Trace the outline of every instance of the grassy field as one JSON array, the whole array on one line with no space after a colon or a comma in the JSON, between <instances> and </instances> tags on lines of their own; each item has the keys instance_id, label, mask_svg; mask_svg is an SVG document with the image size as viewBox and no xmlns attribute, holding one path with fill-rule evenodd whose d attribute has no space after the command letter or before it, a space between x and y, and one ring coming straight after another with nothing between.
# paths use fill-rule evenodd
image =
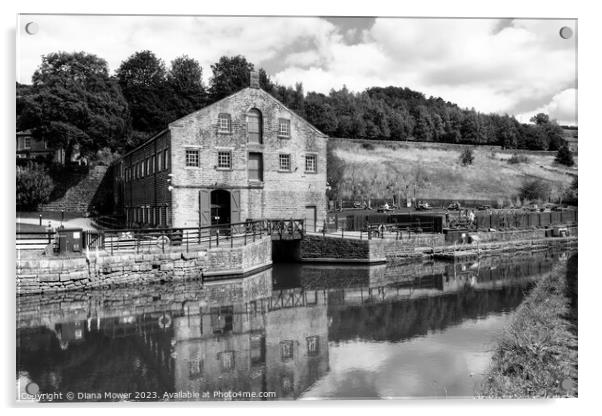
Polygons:
<instances>
[{"instance_id":1,"label":"grassy field","mask_svg":"<svg viewBox=\"0 0 602 416\"><path fill-rule=\"evenodd\" d=\"M387 198L397 188L405 189L407 184L413 190L413 184L417 183L416 198L461 199L483 199L494 200L515 198L522 183L529 179L539 178L551 183L554 198L565 187L569 186L577 172L577 164L570 168L554 163L554 154L550 152L534 153L525 153L526 162L515 164L507 162L513 152L498 149L473 147L474 160L472 165L464 166L460 163L460 155L463 147L455 145L447 146L439 144L385 142L373 143L333 139L329 143L335 155L344 161L345 168L344 178L348 182L355 183L363 181L369 185L363 188L373 193L372 198Z\"/></svg>"},{"instance_id":2,"label":"grassy field","mask_svg":"<svg viewBox=\"0 0 602 416\"><path fill-rule=\"evenodd\" d=\"M492 360L492 365L481 391L482 397L495 398L577 397L577 255L573 255L566 265L560 265L540 281L519 308L512 322L501 337Z\"/></svg>"}]
</instances>

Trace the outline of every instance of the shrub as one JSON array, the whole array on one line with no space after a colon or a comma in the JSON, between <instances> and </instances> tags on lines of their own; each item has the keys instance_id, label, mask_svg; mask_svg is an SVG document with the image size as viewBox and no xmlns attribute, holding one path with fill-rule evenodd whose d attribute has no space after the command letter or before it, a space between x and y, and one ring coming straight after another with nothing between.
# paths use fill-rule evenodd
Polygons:
<instances>
[{"instance_id":1,"label":"shrub","mask_svg":"<svg viewBox=\"0 0 602 416\"><path fill-rule=\"evenodd\" d=\"M364 142L363 144L362 142L362 148L366 150L370 150L370 151L375 149L374 145L372 143L368 143Z\"/></svg>"},{"instance_id":2,"label":"shrub","mask_svg":"<svg viewBox=\"0 0 602 416\"><path fill-rule=\"evenodd\" d=\"M508 159L508 163L510 164L514 164L527 163L529 160L527 156L515 153Z\"/></svg>"},{"instance_id":3,"label":"shrub","mask_svg":"<svg viewBox=\"0 0 602 416\"><path fill-rule=\"evenodd\" d=\"M521 185L520 190L519 197L524 200L547 200L551 192L551 188L549 183L540 179L534 179L532 180L528 180Z\"/></svg>"},{"instance_id":4,"label":"shrub","mask_svg":"<svg viewBox=\"0 0 602 416\"><path fill-rule=\"evenodd\" d=\"M16 172L16 205L18 209L35 209L38 204L47 202L54 187L53 181L43 168L39 165L33 163L24 167L18 166Z\"/></svg>"},{"instance_id":5,"label":"shrub","mask_svg":"<svg viewBox=\"0 0 602 416\"><path fill-rule=\"evenodd\" d=\"M574 161L573 156L566 143L559 148L555 160L556 162L564 165L569 167L574 165Z\"/></svg>"},{"instance_id":6,"label":"shrub","mask_svg":"<svg viewBox=\"0 0 602 416\"><path fill-rule=\"evenodd\" d=\"M460 161L463 166L471 165L474 161L474 157L473 152L471 148L467 148L462 151L462 152L460 156Z\"/></svg>"}]
</instances>

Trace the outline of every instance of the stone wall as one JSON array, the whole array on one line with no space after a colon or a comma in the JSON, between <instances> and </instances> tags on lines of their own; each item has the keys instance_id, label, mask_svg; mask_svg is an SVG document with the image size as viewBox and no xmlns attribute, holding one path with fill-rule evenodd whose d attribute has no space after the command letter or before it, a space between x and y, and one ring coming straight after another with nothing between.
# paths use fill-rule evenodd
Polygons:
<instances>
[{"instance_id":1,"label":"stone wall","mask_svg":"<svg viewBox=\"0 0 602 416\"><path fill-rule=\"evenodd\" d=\"M271 265L271 239L267 237L247 245L231 248L215 248L207 250L200 250L193 247L187 252L159 252L140 254L118 254L110 256L66 258L56 257L45 259L17 259L17 294L40 293L150 283L178 280L242 275Z\"/></svg>"},{"instance_id":2,"label":"stone wall","mask_svg":"<svg viewBox=\"0 0 602 416\"><path fill-rule=\"evenodd\" d=\"M374 263L392 261L399 257L406 257L416 254L421 255L421 252L417 252L415 248L424 247L440 246L445 244L444 234L417 234L400 240L374 238L370 240L366 239L329 237L328 236L306 235L300 244L300 257L305 260L327 260Z\"/></svg>"},{"instance_id":3,"label":"stone wall","mask_svg":"<svg viewBox=\"0 0 602 416\"><path fill-rule=\"evenodd\" d=\"M306 206L317 206L317 224L323 224L326 211L326 137L263 90L251 88L246 88L226 98L174 122L169 126L172 143L171 155L172 159L173 209L174 227L197 227L199 220L199 194L200 190L223 189L240 192L240 219L255 218L304 218ZM246 126L247 112L252 109L257 109L262 113L263 127L263 143L250 143L247 137ZM263 182L249 180L248 165L249 152L261 153L263 160ZM231 151L231 169L217 168L218 151ZM187 167L185 159L187 150L199 150L199 167ZM231 131L223 132L218 130L218 117L221 113L231 116ZM317 155L317 173L305 172L305 158L308 154ZM278 136L279 118L290 120L290 137ZM281 171L279 166L279 154L289 154L291 158L291 170Z\"/></svg>"}]
</instances>

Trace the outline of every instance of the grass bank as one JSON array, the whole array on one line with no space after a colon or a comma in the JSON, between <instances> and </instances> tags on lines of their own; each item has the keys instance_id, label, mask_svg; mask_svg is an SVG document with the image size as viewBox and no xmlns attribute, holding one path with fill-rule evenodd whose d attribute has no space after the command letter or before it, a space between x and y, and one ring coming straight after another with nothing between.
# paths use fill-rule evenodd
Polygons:
<instances>
[{"instance_id":1,"label":"grass bank","mask_svg":"<svg viewBox=\"0 0 602 416\"><path fill-rule=\"evenodd\" d=\"M540 280L517 311L516 316L500 338L492 360L491 368L482 386L481 395L487 398L524 398L577 397L577 255L575 254L564 264L558 265L547 276Z\"/></svg>"},{"instance_id":2,"label":"grass bank","mask_svg":"<svg viewBox=\"0 0 602 416\"><path fill-rule=\"evenodd\" d=\"M514 199L523 183L528 180L541 179L549 184L554 196L568 188L577 172L577 164L571 168L555 163L555 153L547 152L525 152L519 163L510 163L513 152L489 147L473 147L474 160L472 165L464 166L460 163L460 155L465 146L422 143L353 141L342 139L330 139L329 144L334 154L342 160L345 166L344 181L368 184L365 191L370 193L372 198L390 198L394 188L404 189L407 185L411 191L417 183L416 199L481 199L485 200Z\"/></svg>"}]
</instances>

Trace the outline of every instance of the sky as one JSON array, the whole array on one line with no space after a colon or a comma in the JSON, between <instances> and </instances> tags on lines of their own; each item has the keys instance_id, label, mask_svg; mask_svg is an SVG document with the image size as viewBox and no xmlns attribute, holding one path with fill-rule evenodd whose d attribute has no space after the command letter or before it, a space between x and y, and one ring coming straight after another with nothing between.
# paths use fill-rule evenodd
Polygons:
<instances>
[{"instance_id":1,"label":"sky","mask_svg":"<svg viewBox=\"0 0 602 416\"><path fill-rule=\"evenodd\" d=\"M210 65L224 55L243 55L258 67L263 67L275 82L291 86L302 81L305 91L327 92L344 86L358 93L371 86L392 86L406 87L486 113L510 114L527 123L533 114L543 111L562 124L577 124L577 29L575 20L386 18L362 17L258 17L51 15L20 15L17 40L17 81L28 84L43 55L57 51L84 51L98 55L107 61L112 73L122 61L137 51L151 50L168 64L176 57L186 55L199 61L204 70L204 82L208 83L211 73ZM559 36L560 27L569 26L574 34L569 40ZM25 33L25 24L34 21L40 29L33 35Z\"/></svg>"}]
</instances>

